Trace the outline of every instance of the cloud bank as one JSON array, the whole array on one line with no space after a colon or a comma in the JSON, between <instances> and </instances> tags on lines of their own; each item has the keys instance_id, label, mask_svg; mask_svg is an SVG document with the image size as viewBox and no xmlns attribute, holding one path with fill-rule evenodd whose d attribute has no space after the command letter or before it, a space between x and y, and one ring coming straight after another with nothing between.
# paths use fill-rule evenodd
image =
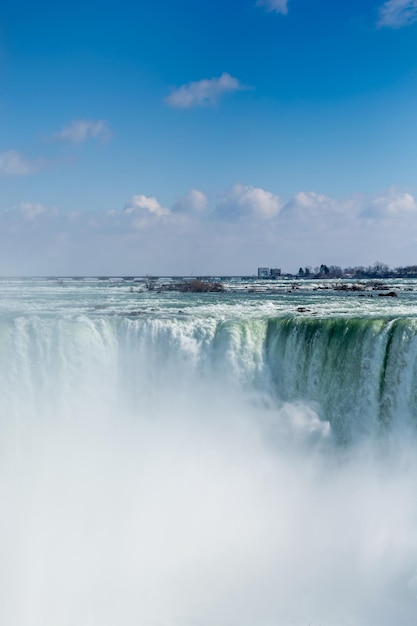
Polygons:
<instances>
[{"instance_id":1,"label":"cloud bank","mask_svg":"<svg viewBox=\"0 0 417 626\"><path fill-rule=\"evenodd\" d=\"M223 73L220 77L192 82L183 85L173 90L165 99L166 104L173 107L180 108L188 108L200 106L215 105L223 95L246 89L246 87L240 83L238 79L233 77L228 73Z\"/></svg>"},{"instance_id":2,"label":"cloud bank","mask_svg":"<svg viewBox=\"0 0 417 626\"><path fill-rule=\"evenodd\" d=\"M139 194L133 195L125 204L110 210L94 211L75 209L69 212L37 201L26 201L0 211L0 261L3 274L178 274L254 274L259 265L275 266L294 272L301 266L326 264L347 265L367 265L379 259L393 266L411 264L417 255L417 200L410 190L393 188L372 196L355 196L339 199L313 191L302 191L285 201L276 193L259 187L238 183L210 198L201 190L194 188L170 207L156 197Z\"/></svg>"}]
</instances>

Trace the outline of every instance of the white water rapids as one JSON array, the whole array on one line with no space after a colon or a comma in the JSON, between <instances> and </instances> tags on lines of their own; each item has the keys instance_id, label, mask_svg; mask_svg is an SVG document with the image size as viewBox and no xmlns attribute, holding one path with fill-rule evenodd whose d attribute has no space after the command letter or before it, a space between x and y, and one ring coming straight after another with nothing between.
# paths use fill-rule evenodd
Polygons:
<instances>
[{"instance_id":1,"label":"white water rapids","mask_svg":"<svg viewBox=\"0 0 417 626\"><path fill-rule=\"evenodd\" d=\"M414 626L417 612L417 441L415 431L414 383L416 372L416 345L413 316L379 316L311 318L273 312L274 302L260 297L251 301L220 296L176 302L174 296L155 296L134 309L127 289L117 294L87 284L67 292L55 288L23 284L9 286L0 317L0 624L9 626ZM124 299L125 315L113 303Z\"/></svg>"}]
</instances>

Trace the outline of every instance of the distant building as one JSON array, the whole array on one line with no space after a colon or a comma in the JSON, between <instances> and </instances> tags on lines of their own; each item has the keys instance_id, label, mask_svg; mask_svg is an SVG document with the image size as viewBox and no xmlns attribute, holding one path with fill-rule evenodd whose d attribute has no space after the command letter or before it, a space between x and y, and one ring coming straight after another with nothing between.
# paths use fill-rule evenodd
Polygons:
<instances>
[{"instance_id":1,"label":"distant building","mask_svg":"<svg viewBox=\"0 0 417 626\"><path fill-rule=\"evenodd\" d=\"M269 272L270 272L269 268L265 267L259 267L258 270L258 278L263 279L269 278Z\"/></svg>"},{"instance_id":2,"label":"distant building","mask_svg":"<svg viewBox=\"0 0 417 626\"><path fill-rule=\"evenodd\" d=\"M281 276L281 269L279 268L271 268L270 271L270 277L273 278L277 278Z\"/></svg>"},{"instance_id":3,"label":"distant building","mask_svg":"<svg viewBox=\"0 0 417 626\"><path fill-rule=\"evenodd\" d=\"M281 276L281 269L279 268L273 268L271 269L267 267L259 267L258 270L258 278L263 279L269 279L269 278L273 279L277 278Z\"/></svg>"}]
</instances>

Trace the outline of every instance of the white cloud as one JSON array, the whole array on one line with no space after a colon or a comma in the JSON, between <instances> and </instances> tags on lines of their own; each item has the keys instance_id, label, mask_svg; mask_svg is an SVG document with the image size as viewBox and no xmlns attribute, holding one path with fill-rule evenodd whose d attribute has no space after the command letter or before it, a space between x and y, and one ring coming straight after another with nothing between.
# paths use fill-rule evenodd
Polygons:
<instances>
[{"instance_id":1,"label":"white cloud","mask_svg":"<svg viewBox=\"0 0 417 626\"><path fill-rule=\"evenodd\" d=\"M417 21L417 0L388 0L380 7L377 24L379 27L400 28L411 24Z\"/></svg>"},{"instance_id":2,"label":"white cloud","mask_svg":"<svg viewBox=\"0 0 417 626\"><path fill-rule=\"evenodd\" d=\"M207 196L201 191L196 189L192 189L187 195L174 205L173 211L177 212L188 213L200 213L205 210L208 206L209 202Z\"/></svg>"},{"instance_id":3,"label":"white cloud","mask_svg":"<svg viewBox=\"0 0 417 626\"><path fill-rule=\"evenodd\" d=\"M192 82L183 85L173 90L170 95L165 98L165 101L168 105L179 108L190 108L196 106L212 105L217 103L220 97L225 94L247 89L239 80L224 72L220 77Z\"/></svg>"},{"instance_id":4,"label":"white cloud","mask_svg":"<svg viewBox=\"0 0 417 626\"><path fill-rule=\"evenodd\" d=\"M269 220L277 216L281 208L281 202L279 197L263 189L250 186L246 186L239 183L233 186L230 190L223 194L217 207L217 213L220 217L230 220L252 217L264 220Z\"/></svg>"},{"instance_id":5,"label":"white cloud","mask_svg":"<svg viewBox=\"0 0 417 626\"><path fill-rule=\"evenodd\" d=\"M15 150L11 150L0 153L0 176L4 177L11 176L24 176L38 171L38 167L36 163L32 162L25 158L22 154Z\"/></svg>"},{"instance_id":6,"label":"white cloud","mask_svg":"<svg viewBox=\"0 0 417 626\"><path fill-rule=\"evenodd\" d=\"M287 5L289 0L259 0L256 2L256 6L264 7L267 11L279 13L284 15L288 13L288 9Z\"/></svg>"},{"instance_id":7,"label":"white cloud","mask_svg":"<svg viewBox=\"0 0 417 626\"><path fill-rule=\"evenodd\" d=\"M74 120L65 126L60 132L55 135L55 139L77 143L83 143L89 139L101 140L104 141L109 139L111 135L110 129L104 120L91 120L81 119L79 120Z\"/></svg>"},{"instance_id":8,"label":"white cloud","mask_svg":"<svg viewBox=\"0 0 417 626\"><path fill-rule=\"evenodd\" d=\"M171 213L169 209L162 206L155 197L150 197L141 194L137 195L134 195L125 206L123 214L132 216L132 227L137 230L142 230L162 218L168 217Z\"/></svg>"},{"instance_id":9,"label":"white cloud","mask_svg":"<svg viewBox=\"0 0 417 626\"><path fill-rule=\"evenodd\" d=\"M144 212L147 213L152 214L158 217L169 214L169 209L162 207L159 203L155 197L149 197L139 194L141 195L134 195L131 199L126 205L124 209L125 213L130 214L136 214Z\"/></svg>"},{"instance_id":10,"label":"white cloud","mask_svg":"<svg viewBox=\"0 0 417 626\"><path fill-rule=\"evenodd\" d=\"M261 265L277 266L294 273L300 266L325 264L350 265L368 265L378 258L392 266L411 264L417 253L417 200L409 191L392 188L371 198L360 196L338 199L313 191L296 193L285 205L277 195L258 187L237 184L219 197L214 210L209 210L209 201L202 191L194 189L170 209L153 196L135 195L122 209L82 210L78 207L64 211L35 202L23 202L11 209L0 210L0 263L5 272L27 274L184 274L251 274Z\"/></svg>"},{"instance_id":11,"label":"white cloud","mask_svg":"<svg viewBox=\"0 0 417 626\"><path fill-rule=\"evenodd\" d=\"M46 208L43 204L34 202L21 202L16 208L25 219L33 220L42 215L48 214L49 215L55 215L58 213L58 209L54 208Z\"/></svg>"},{"instance_id":12,"label":"white cloud","mask_svg":"<svg viewBox=\"0 0 417 626\"><path fill-rule=\"evenodd\" d=\"M322 221L324 225L327 219L332 216L336 217L345 215L346 212L351 210L352 206L352 202L340 202L324 194L320 194L316 192L311 191L309 192L299 192L289 200L283 208L282 214L285 218L298 221L314 220L319 222Z\"/></svg>"},{"instance_id":13,"label":"white cloud","mask_svg":"<svg viewBox=\"0 0 417 626\"><path fill-rule=\"evenodd\" d=\"M399 190L393 187L389 189L386 193L379 195L372 200L367 208L361 214L363 217L376 219L381 218L397 218L411 216L416 216L417 212L417 203L413 195L406 191Z\"/></svg>"}]
</instances>

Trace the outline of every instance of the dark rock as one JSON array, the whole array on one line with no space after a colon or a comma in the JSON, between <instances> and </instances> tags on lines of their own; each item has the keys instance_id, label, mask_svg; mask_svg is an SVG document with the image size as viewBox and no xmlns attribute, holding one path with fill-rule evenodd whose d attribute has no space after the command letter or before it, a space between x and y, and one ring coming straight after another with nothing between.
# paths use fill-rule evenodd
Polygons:
<instances>
[{"instance_id":1,"label":"dark rock","mask_svg":"<svg viewBox=\"0 0 417 626\"><path fill-rule=\"evenodd\" d=\"M223 292L224 288L222 284L217 282L213 282L213 283L196 279L186 282L182 283L177 286L178 291L185 293L195 293L218 292Z\"/></svg>"}]
</instances>

